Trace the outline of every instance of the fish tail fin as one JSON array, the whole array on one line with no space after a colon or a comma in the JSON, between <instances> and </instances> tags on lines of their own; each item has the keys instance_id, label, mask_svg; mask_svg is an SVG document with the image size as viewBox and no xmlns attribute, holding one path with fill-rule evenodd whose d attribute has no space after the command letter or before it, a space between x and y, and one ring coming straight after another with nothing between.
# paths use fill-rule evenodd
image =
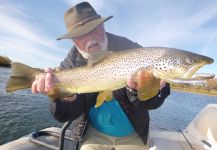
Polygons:
<instances>
[{"instance_id":1,"label":"fish tail fin","mask_svg":"<svg viewBox=\"0 0 217 150\"><path fill-rule=\"evenodd\" d=\"M10 77L6 85L6 92L12 92L21 89L26 89L31 87L33 80L34 82L35 74L38 73L43 72L43 70L36 68L32 68L24 64L16 62L15 62L11 64L12 70L11 76Z\"/></svg>"}]
</instances>

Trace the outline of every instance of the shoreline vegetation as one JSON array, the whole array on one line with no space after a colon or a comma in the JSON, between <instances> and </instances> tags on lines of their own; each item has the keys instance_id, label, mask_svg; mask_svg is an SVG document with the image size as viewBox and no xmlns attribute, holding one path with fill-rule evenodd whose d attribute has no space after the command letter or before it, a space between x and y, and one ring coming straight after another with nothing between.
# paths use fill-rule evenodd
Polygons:
<instances>
[{"instance_id":1,"label":"shoreline vegetation","mask_svg":"<svg viewBox=\"0 0 217 150\"><path fill-rule=\"evenodd\" d=\"M211 96L217 96L217 78L213 78L215 79L211 79L207 80L207 86L203 87L205 86L199 85L183 84L171 84L171 88L176 91L188 92L192 93L203 94Z\"/></svg>"},{"instance_id":2,"label":"shoreline vegetation","mask_svg":"<svg viewBox=\"0 0 217 150\"><path fill-rule=\"evenodd\" d=\"M0 56L0 67L4 67L9 68L11 67L11 61L8 57L2 56Z\"/></svg>"}]
</instances>

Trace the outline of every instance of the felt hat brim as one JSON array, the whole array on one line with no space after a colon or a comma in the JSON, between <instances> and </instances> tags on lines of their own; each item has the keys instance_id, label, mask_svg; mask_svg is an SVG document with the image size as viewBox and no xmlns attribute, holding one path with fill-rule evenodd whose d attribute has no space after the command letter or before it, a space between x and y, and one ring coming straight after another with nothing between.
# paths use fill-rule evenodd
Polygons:
<instances>
[{"instance_id":1,"label":"felt hat brim","mask_svg":"<svg viewBox=\"0 0 217 150\"><path fill-rule=\"evenodd\" d=\"M102 17L86 23L85 24L72 29L70 30L72 31L67 31L69 32L65 34L58 38L57 39L57 40L66 39L70 39L84 35L92 31L97 27L102 24L106 21L112 18L114 16L111 16L107 17Z\"/></svg>"}]
</instances>

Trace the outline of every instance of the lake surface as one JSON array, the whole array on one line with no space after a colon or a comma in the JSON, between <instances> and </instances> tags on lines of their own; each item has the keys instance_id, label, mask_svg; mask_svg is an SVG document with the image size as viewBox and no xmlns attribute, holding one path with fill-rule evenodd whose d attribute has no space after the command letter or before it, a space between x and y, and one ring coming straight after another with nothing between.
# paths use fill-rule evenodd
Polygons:
<instances>
[{"instance_id":1,"label":"lake surface","mask_svg":"<svg viewBox=\"0 0 217 150\"><path fill-rule=\"evenodd\" d=\"M60 126L62 125L53 118L50 113L49 108L49 98L43 95L39 94L32 94L30 90L23 90L11 93L6 93L5 88L6 82L10 74L10 68L0 68L0 145L28 134L35 131L51 126ZM152 129L161 130L176 131L180 129L184 129L188 125L198 112L199 112L208 104L213 103L217 103L217 97L195 94L180 92L171 91L171 95L167 98L161 107L155 110L150 110L150 116L151 120L150 127Z\"/></svg>"}]
</instances>

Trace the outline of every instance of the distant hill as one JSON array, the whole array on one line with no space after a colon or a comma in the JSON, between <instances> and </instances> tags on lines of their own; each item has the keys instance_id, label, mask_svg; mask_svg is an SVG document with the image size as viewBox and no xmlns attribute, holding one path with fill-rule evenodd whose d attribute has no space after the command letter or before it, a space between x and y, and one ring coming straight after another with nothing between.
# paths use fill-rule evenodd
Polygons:
<instances>
[{"instance_id":1,"label":"distant hill","mask_svg":"<svg viewBox=\"0 0 217 150\"><path fill-rule=\"evenodd\" d=\"M8 57L0 56L0 67L11 67L11 61Z\"/></svg>"}]
</instances>

